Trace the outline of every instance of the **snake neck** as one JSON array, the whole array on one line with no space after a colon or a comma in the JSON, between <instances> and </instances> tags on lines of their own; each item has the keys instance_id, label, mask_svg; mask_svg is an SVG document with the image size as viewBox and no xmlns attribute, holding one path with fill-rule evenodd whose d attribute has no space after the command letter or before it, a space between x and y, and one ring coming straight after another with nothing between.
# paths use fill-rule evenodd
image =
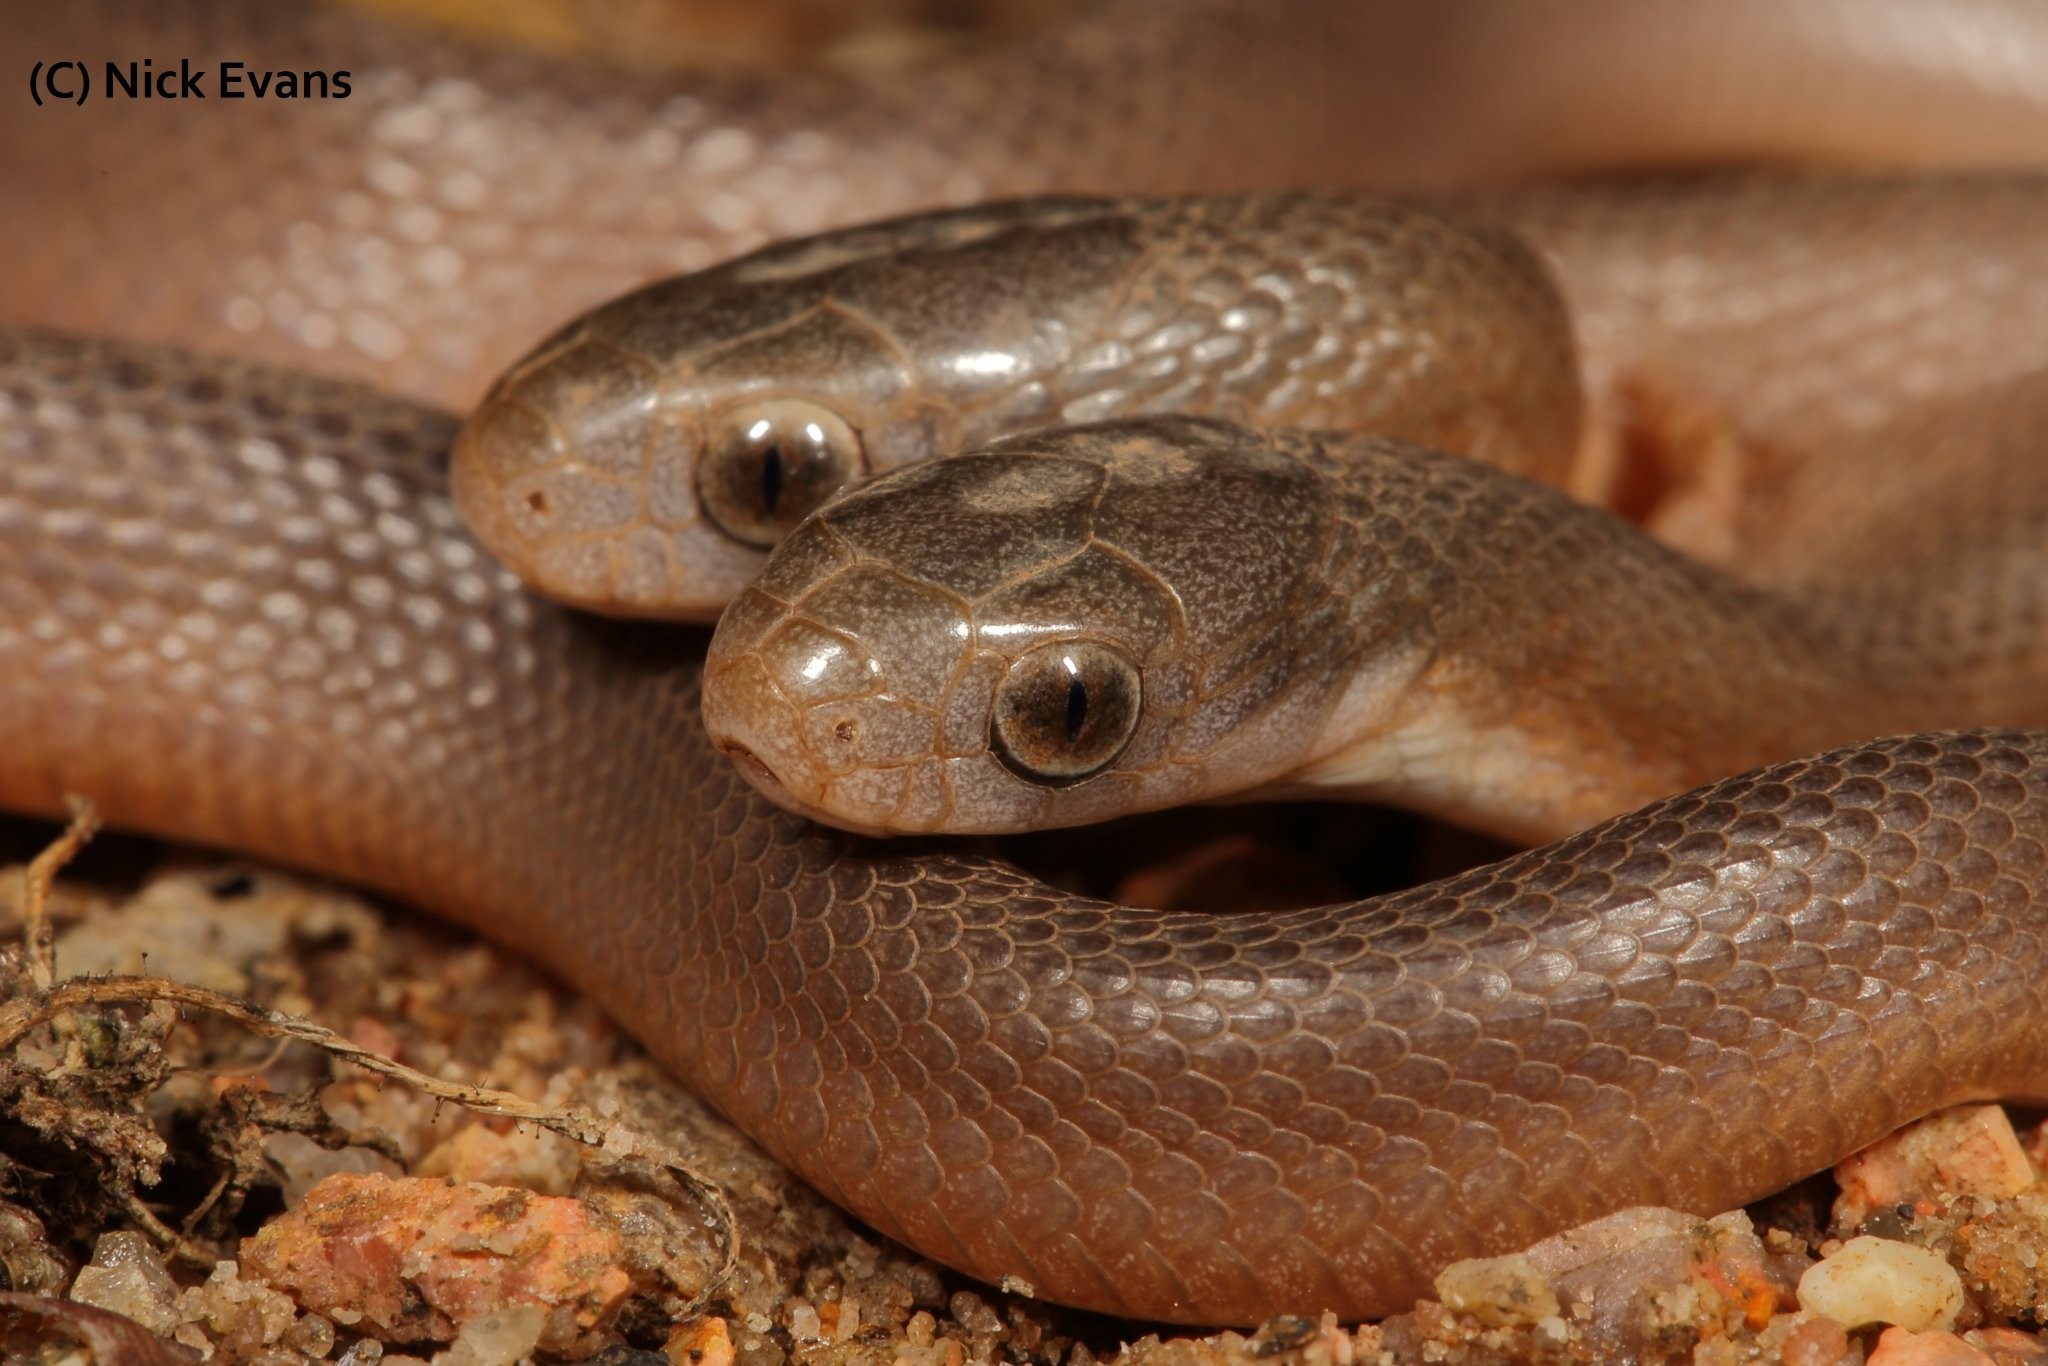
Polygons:
<instances>
[{"instance_id":1,"label":"snake neck","mask_svg":"<svg viewBox=\"0 0 2048 1366\"><path fill-rule=\"evenodd\" d=\"M1390 447L1387 458L1332 464L1345 514L1382 548L1351 563L1353 596L1401 625L1376 627L1375 666L1360 669L1329 711L1315 755L1265 795L1342 795L1403 805L1518 841L1541 842L1727 773L1848 742L1992 718L2036 725L2048 712L2028 678L2039 678L2038 592L1980 594L1962 616L1949 580L1970 578L1969 554L1883 566L1868 555L1859 573L1785 589L1751 585L1681 555L1626 523L1541 487L1447 457ZM1396 563L1405 616L1384 606L1386 560ZM2021 509L2019 535L2048 523L2035 509ZM1881 526L1863 534L1883 546Z\"/></svg>"}]
</instances>

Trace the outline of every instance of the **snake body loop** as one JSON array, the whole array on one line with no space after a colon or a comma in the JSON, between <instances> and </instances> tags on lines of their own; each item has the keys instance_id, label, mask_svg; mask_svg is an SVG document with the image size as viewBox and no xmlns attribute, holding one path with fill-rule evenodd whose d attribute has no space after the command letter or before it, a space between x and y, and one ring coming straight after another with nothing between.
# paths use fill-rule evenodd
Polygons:
<instances>
[{"instance_id":1,"label":"snake body loop","mask_svg":"<svg viewBox=\"0 0 2048 1366\"><path fill-rule=\"evenodd\" d=\"M1458 187L1617 167L1807 164L1913 167L2048 165L2048 14L2029 0L1730 0L1708 9L1680 0L1592 0L1559 25L1517 0L1475 0L1451 10L1430 0L1121 0L1085 7L1080 22L1014 45L901 66L741 73L620 72L485 47L327 6L244 0L85 0L65 5L10 5L0 22L8 50L49 61L190 63L203 73L235 60L251 71L350 71L347 100L91 101L33 114L0 153L0 318L194 345L374 382L464 409L522 352L568 317L650 279L710 265L767 241L914 210L1047 192L1129 194L1309 186Z\"/></svg>"},{"instance_id":2,"label":"snake body loop","mask_svg":"<svg viewBox=\"0 0 2048 1366\"><path fill-rule=\"evenodd\" d=\"M1635 1202L1717 1210L1785 1184L1941 1103L2048 1091L2048 734L2012 731L1879 741L1718 783L1466 876L1374 901L1261 917L1134 911L1059 893L998 862L934 847L865 844L784 815L716 758L697 720L698 645L662 630L581 620L524 592L458 526L438 466L453 420L358 389L151 349L9 332L0 358L0 806L54 814L68 791L89 793L115 823L240 849L365 881L476 926L598 996L692 1086L834 1200L934 1258L984 1277L1020 1276L1046 1298L1154 1319L1248 1323L1278 1311L1369 1316L1405 1306L1449 1259L1511 1249L1565 1225Z\"/></svg>"}]
</instances>

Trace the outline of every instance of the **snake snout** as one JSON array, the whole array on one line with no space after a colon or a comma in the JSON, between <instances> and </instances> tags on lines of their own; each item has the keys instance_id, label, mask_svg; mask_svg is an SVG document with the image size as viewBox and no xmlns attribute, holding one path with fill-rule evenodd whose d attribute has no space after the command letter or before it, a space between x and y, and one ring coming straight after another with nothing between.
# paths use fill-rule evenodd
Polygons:
<instances>
[{"instance_id":1,"label":"snake snout","mask_svg":"<svg viewBox=\"0 0 2048 1366\"><path fill-rule=\"evenodd\" d=\"M738 767L749 782L779 805L789 809L798 809L798 804L771 767L745 745L737 741L723 738L715 741L716 748Z\"/></svg>"},{"instance_id":2,"label":"snake snout","mask_svg":"<svg viewBox=\"0 0 2048 1366\"><path fill-rule=\"evenodd\" d=\"M799 798L780 780L771 767L743 743L728 739L714 739L714 747L734 764L753 787L780 808L810 820L822 819L818 807ZM828 823L855 834L884 839L895 832L887 827L853 820L834 814Z\"/></svg>"}]
</instances>

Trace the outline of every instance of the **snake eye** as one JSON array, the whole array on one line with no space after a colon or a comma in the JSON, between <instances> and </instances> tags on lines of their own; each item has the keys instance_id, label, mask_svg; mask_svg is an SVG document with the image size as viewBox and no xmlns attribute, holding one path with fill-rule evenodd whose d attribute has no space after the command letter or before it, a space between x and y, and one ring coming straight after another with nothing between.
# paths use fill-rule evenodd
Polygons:
<instances>
[{"instance_id":1,"label":"snake eye","mask_svg":"<svg viewBox=\"0 0 2048 1366\"><path fill-rule=\"evenodd\" d=\"M1110 764L1122 751L1135 731L1142 694L1138 667L1119 650L1094 642L1064 641L1039 646L1016 660L997 689L991 723L993 748L1005 765L1025 780L1048 786L1061 786L1085 780Z\"/></svg>"},{"instance_id":2,"label":"snake eye","mask_svg":"<svg viewBox=\"0 0 2048 1366\"><path fill-rule=\"evenodd\" d=\"M697 476L702 506L727 534L748 545L771 547L796 524L862 471L863 453L859 437L840 416L816 404L795 399L774 399L741 406L722 414L712 429Z\"/></svg>"}]
</instances>

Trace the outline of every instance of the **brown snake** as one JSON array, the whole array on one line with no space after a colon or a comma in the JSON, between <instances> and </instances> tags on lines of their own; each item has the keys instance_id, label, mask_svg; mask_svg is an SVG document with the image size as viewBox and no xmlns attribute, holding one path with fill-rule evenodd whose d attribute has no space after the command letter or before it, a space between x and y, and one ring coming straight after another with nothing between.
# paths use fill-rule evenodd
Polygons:
<instances>
[{"instance_id":1,"label":"brown snake","mask_svg":"<svg viewBox=\"0 0 2048 1366\"><path fill-rule=\"evenodd\" d=\"M239 848L367 882L477 926L599 997L687 1081L824 1193L925 1253L985 1277L1020 1276L1047 1298L1158 1319L1250 1322L1279 1310L1374 1315L1408 1304L1447 1260L1499 1250L1628 1203L1714 1209L1770 1191L1945 1101L2044 1092L2048 979L2048 735L2025 731L1879 742L1715 785L1464 877L1369 902L1263 917L1139 911L1061 894L991 860L935 848L866 845L779 812L714 755L695 715L699 646L660 629L585 621L527 595L459 528L437 470L453 421L353 388L128 347L12 334L0 364L5 417L0 503L0 805L47 813L84 791L117 823Z\"/></svg>"},{"instance_id":2,"label":"brown snake","mask_svg":"<svg viewBox=\"0 0 2048 1366\"><path fill-rule=\"evenodd\" d=\"M500 558L552 597L611 613L710 620L763 566L766 546L843 482L1031 428L1138 413L1192 412L1262 425L1346 428L1464 454L1620 508L1697 555L1761 581L1859 580L1899 562L1865 563L1876 541L1913 541L1907 562L1932 563L2000 526L2010 543L1987 558L2025 556L2024 521L2002 505L2030 492L2022 458L2048 373L2048 244L2048 178L2027 172L1919 176L1728 177L1489 194L1439 208L1353 195L1256 195L1153 201L1025 200L791 242L628 294L561 327L496 383L466 425L454 457L455 492L465 519ZM2040 577L2014 568L1974 581L2023 599ZM1956 504L1946 516L1873 516L1872 508L1929 499ZM762 508L763 446L774 451L778 506Z\"/></svg>"},{"instance_id":3,"label":"brown snake","mask_svg":"<svg viewBox=\"0 0 2048 1366\"><path fill-rule=\"evenodd\" d=\"M1063 896L998 863L936 847L865 845L778 813L714 759L696 718L697 643L652 629L580 620L525 593L458 526L437 468L453 419L350 387L114 344L11 332L0 355L0 805L46 813L82 790L116 822L249 850L371 883L474 924L600 997L691 1084L829 1196L928 1254L983 1276L1018 1275L1048 1298L1162 1319L1247 1322L1281 1309L1367 1315L1405 1305L1438 1267L1631 1202L1715 1209L1778 1186L1941 1103L1975 1095L2042 1095L2048 1047L2028 1025L2048 1017L2048 736L2026 731L1882 741L1715 785L1464 877L1385 899L1259 919L1136 911ZM11 314L229 343L286 335L302 360L344 354L350 367L454 396L584 297L541 297L530 329L486 309L438 344L419 342L439 295L391 264L419 259L398 221L363 270L386 275L351 316L348 278L288 272L250 247L210 277L174 254L217 230L319 259L353 230L349 173L407 185L406 153L306 179L334 195L332 218L258 201L244 214L124 219L118 183L66 181L89 234L1 218L14 259L58 260L96 236L130 237L93 286L39 294L26 269L7 286ZM15 139L0 162L0 182L48 187L63 168L36 139ZM695 240L698 253L832 217L830 207ZM628 283L648 260L625 250L566 290ZM233 17L314 65L344 41L268 37L253 8ZM602 105L609 150L654 84ZM116 105L83 131L117 139L132 129ZM619 236L654 239L677 226L656 216ZM1248 80L1245 101L1299 112ZM901 203L947 198L925 179ZM1037 188L1025 174L966 187ZM457 123L475 88L445 92ZM206 127L248 131L210 107Z\"/></svg>"},{"instance_id":4,"label":"brown snake","mask_svg":"<svg viewBox=\"0 0 2048 1366\"><path fill-rule=\"evenodd\" d=\"M720 620L705 661L706 729L772 799L796 812L862 833L1007 833L1079 824L1203 800L1342 794L1419 810L1525 843L1539 843L1718 776L1865 737L1985 723L2048 726L2048 501L2022 424L1974 475L1989 486L1870 510L1851 531L1888 549L1851 580L1789 592L1747 585L1673 552L1622 520L1472 460L1387 440L1155 416L1038 431L885 475L829 502L787 536ZM1922 520L1952 528L1919 558L1899 527Z\"/></svg>"}]
</instances>

